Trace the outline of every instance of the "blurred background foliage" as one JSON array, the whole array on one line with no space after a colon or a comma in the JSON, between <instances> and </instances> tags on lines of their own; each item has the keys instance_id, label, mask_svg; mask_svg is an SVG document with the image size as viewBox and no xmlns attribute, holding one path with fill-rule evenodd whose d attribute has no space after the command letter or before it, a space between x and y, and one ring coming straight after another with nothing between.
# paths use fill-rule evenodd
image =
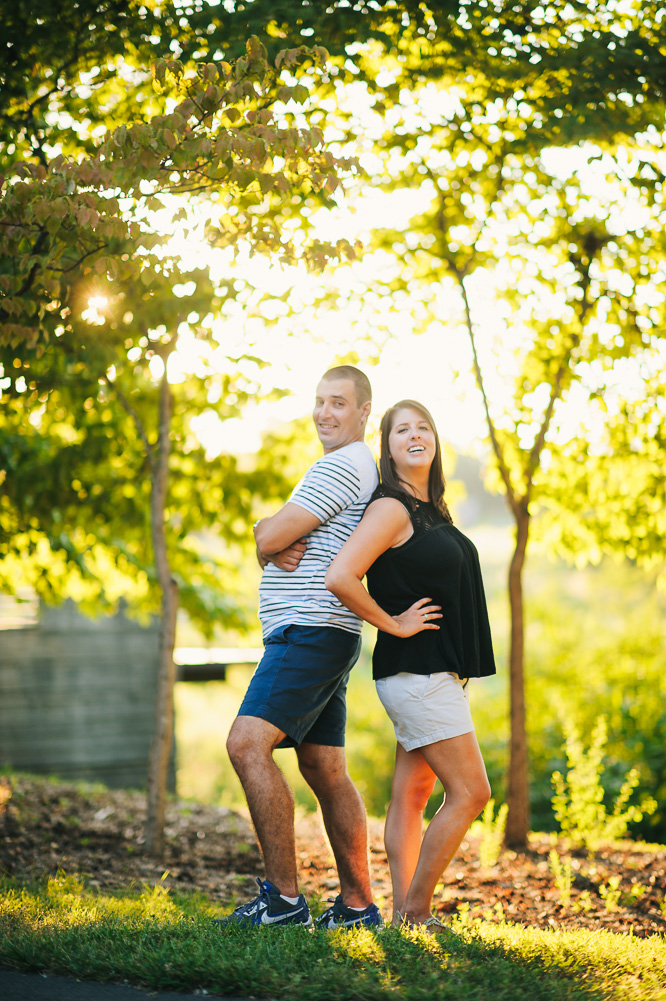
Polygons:
<instances>
[{"instance_id":1,"label":"blurred background foliage","mask_svg":"<svg viewBox=\"0 0 666 1001\"><path fill-rule=\"evenodd\" d=\"M562 720L571 718L588 734L600 713L609 716L608 766L603 779L612 798L629 766L639 767L642 787L661 804L634 834L666 841L663 592L665 371L664 105L666 78L663 7L653 2L468 3L463 0L330 0L229 0L225 3L116 0L42 0L37 17L29 5L0 0L0 171L90 157L108 128L150 121L166 101L150 74L155 59L173 57L198 68L242 55L248 35L259 34L271 57L288 45L325 44L332 56L322 76L298 71L312 98L298 120L330 131L343 152L362 153L367 171L360 194L420 196L365 236L367 265L342 287L338 271L318 289L275 293L242 277L229 257L215 278L195 257L179 262L192 287L174 299L172 275L157 255L145 254L147 285L117 283L111 247L85 259L99 278L82 281L66 302L55 285L38 307L53 335L38 346L3 341L0 422L0 590L31 586L49 601L71 595L86 611L108 610L127 597L135 615L156 609L148 536L148 472L127 410L111 406L110 382L116 379L139 413L152 414L159 380L152 363L161 339L178 325L185 350L196 334L217 341L211 354L194 357L172 386L175 400L167 539L183 605L178 644L258 645L255 612L258 577L248 525L280 504L319 449L307 418L269 433L257 455L208 453L194 432L193 419L217 415L220 428L263 393L259 352L233 339L234 322L259 323L266 339L303 321L316 334L322 310L331 309L374 345L365 356L377 362L401 312L414 331L439 330L442 357L460 341L465 303L470 333L476 326L484 371L503 377L489 391L489 408L518 494L536 477L528 512L534 521L525 576L527 697L533 827L553 827L550 774L564 767ZM508 729L506 567L513 543L508 518L464 477L461 457L451 475L450 497L481 553L500 670L497 677L472 686L470 696L497 803L503 801ZM226 683L177 687L180 794L237 805L243 802L223 744L248 676L232 670ZM394 739L369 679L368 640L350 687L349 765L373 813L383 814L389 794ZM309 194L283 211L307 229L316 209L334 200ZM113 303L117 291L131 307L105 317L85 309L95 293ZM55 219L43 217L35 230L29 269L36 264ZM282 757L303 807L313 806L289 752ZM58 350L55 304L67 314L69 354ZM11 289L17 263L9 253L0 260L0 276ZM97 224L86 216L69 235L89 239ZM475 396L470 364L459 382ZM489 468L486 481L502 490L498 470ZM202 244L210 238L188 220ZM132 220L145 229L143 209Z\"/></svg>"}]
</instances>

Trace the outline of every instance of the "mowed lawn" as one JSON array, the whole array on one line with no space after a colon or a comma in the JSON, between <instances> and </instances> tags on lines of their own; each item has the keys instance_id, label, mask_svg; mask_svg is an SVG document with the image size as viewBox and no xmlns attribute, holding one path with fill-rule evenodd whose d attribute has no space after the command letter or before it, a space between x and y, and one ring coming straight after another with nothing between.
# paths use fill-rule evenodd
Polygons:
<instances>
[{"instance_id":1,"label":"mowed lawn","mask_svg":"<svg viewBox=\"0 0 666 1001\"><path fill-rule=\"evenodd\" d=\"M0 967L179 991L204 990L211 994L321 1001L328 999L467 999L471 1001L563 1001L567 999L656 1001L666 996L666 940L660 934L644 939L598 931L546 931L458 916L446 931L433 936L420 930L397 929L324 932L298 928L220 931L210 919L219 909L199 893L180 896L159 887L134 887L119 894L96 893L75 877L60 875L27 887L7 878L0 883Z\"/></svg>"}]
</instances>

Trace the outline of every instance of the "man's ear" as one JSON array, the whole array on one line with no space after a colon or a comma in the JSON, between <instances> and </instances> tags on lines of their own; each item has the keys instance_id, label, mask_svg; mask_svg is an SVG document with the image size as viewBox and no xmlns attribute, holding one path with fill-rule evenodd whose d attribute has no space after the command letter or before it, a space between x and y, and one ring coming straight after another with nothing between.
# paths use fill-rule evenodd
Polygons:
<instances>
[{"instance_id":1,"label":"man's ear","mask_svg":"<svg viewBox=\"0 0 666 1001\"><path fill-rule=\"evenodd\" d=\"M362 406L361 410L363 418L367 421L371 410L371 401L366 401Z\"/></svg>"}]
</instances>

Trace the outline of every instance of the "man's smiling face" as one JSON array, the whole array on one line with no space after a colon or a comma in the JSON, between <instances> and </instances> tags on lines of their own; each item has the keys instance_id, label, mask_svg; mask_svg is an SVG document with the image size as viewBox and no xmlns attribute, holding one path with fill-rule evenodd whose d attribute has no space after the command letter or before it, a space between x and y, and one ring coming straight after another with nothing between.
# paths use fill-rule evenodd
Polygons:
<instances>
[{"instance_id":1,"label":"man's smiling face","mask_svg":"<svg viewBox=\"0 0 666 1001\"><path fill-rule=\"evenodd\" d=\"M322 379L317 388L313 417L318 436L326 453L333 451L353 442L364 440L365 428L371 404L368 402L359 407L354 384L351 379Z\"/></svg>"}]
</instances>

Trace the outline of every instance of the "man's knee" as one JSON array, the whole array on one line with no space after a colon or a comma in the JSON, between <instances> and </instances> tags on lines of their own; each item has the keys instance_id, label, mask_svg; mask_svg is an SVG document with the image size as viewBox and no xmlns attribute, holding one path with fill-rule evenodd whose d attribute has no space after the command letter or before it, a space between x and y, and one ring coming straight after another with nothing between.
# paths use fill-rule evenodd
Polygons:
<instances>
[{"instance_id":1,"label":"man's knee","mask_svg":"<svg viewBox=\"0 0 666 1001\"><path fill-rule=\"evenodd\" d=\"M237 719L232 726L226 742L226 748L230 759L234 767L237 771L242 765L248 755L249 742L242 728L236 725L238 721Z\"/></svg>"},{"instance_id":2,"label":"man's knee","mask_svg":"<svg viewBox=\"0 0 666 1001\"><path fill-rule=\"evenodd\" d=\"M226 746L229 757L236 771L240 772L254 763L271 756L276 744L282 739L283 733L266 721L257 717L245 716L238 716L232 725L227 739Z\"/></svg>"},{"instance_id":3,"label":"man's knee","mask_svg":"<svg viewBox=\"0 0 666 1001\"><path fill-rule=\"evenodd\" d=\"M347 784L350 780L348 774L344 747L326 747L318 745L302 744L297 750L297 755L300 772L310 787L317 795Z\"/></svg>"}]
</instances>

